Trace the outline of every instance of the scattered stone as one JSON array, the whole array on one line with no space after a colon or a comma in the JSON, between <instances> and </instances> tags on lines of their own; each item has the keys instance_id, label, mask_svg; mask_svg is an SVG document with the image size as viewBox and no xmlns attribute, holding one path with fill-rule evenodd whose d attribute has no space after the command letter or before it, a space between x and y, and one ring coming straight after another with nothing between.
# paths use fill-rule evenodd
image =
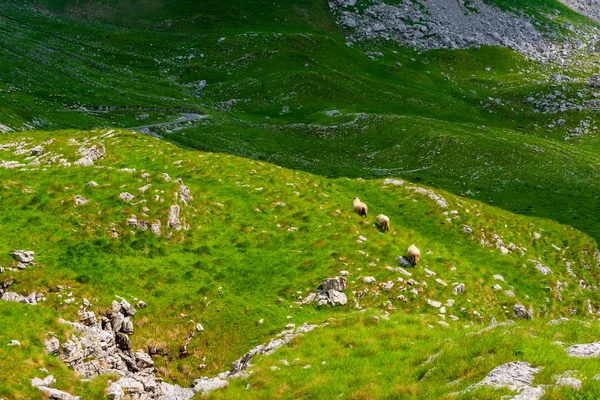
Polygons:
<instances>
[{"instance_id":1,"label":"scattered stone","mask_svg":"<svg viewBox=\"0 0 600 400\"><path fill-rule=\"evenodd\" d=\"M443 305L441 304L443 303L429 299L427 299L427 304L435 308L439 308Z\"/></svg>"},{"instance_id":2,"label":"scattered stone","mask_svg":"<svg viewBox=\"0 0 600 400\"><path fill-rule=\"evenodd\" d=\"M580 390L582 387L582 382L580 379L569 377L562 377L558 379L557 379L555 383L557 386L562 387L568 387L572 388L576 390Z\"/></svg>"},{"instance_id":3,"label":"scattered stone","mask_svg":"<svg viewBox=\"0 0 600 400\"><path fill-rule=\"evenodd\" d=\"M76 195L74 199L74 202L75 206L80 206L89 203L90 201L89 199L85 199L85 198L79 195Z\"/></svg>"},{"instance_id":4,"label":"scattered stone","mask_svg":"<svg viewBox=\"0 0 600 400\"><path fill-rule=\"evenodd\" d=\"M330 302L332 306L335 306L336 304L345 305L347 304L347 296L343 293L333 289L331 289L328 293L328 295Z\"/></svg>"},{"instance_id":5,"label":"scattered stone","mask_svg":"<svg viewBox=\"0 0 600 400\"><path fill-rule=\"evenodd\" d=\"M35 387L43 386L47 387L51 387L55 382L56 384L56 380L52 375L48 375L46 378L42 379L38 378L34 378L30 381L32 386Z\"/></svg>"},{"instance_id":6,"label":"scattered stone","mask_svg":"<svg viewBox=\"0 0 600 400\"><path fill-rule=\"evenodd\" d=\"M579 344L571 346L566 349L567 354L572 357L583 358L596 358L600 356L600 342L596 342L588 344Z\"/></svg>"},{"instance_id":7,"label":"scattered stone","mask_svg":"<svg viewBox=\"0 0 600 400\"><path fill-rule=\"evenodd\" d=\"M525 319L532 319L533 317L532 313L528 310L525 307L525 306L519 303L515 303L513 311L513 313L516 318Z\"/></svg>"},{"instance_id":8,"label":"scattered stone","mask_svg":"<svg viewBox=\"0 0 600 400\"><path fill-rule=\"evenodd\" d=\"M461 283L457 284L456 284L453 289L453 294L455 295L459 293L461 293L465 291L465 285Z\"/></svg>"},{"instance_id":9,"label":"scattered stone","mask_svg":"<svg viewBox=\"0 0 600 400\"><path fill-rule=\"evenodd\" d=\"M21 345L20 341L16 340L11 340L9 344L7 345L10 346L15 346L20 347Z\"/></svg>"},{"instance_id":10,"label":"scattered stone","mask_svg":"<svg viewBox=\"0 0 600 400\"><path fill-rule=\"evenodd\" d=\"M81 399L81 397L72 395L66 392L58 390L59 389L50 388L43 386L38 386L37 388L41 391L45 393L51 400L77 400Z\"/></svg>"},{"instance_id":11,"label":"scattered stone","mask_svg":"<svg viewBox=\"0 0 600 400\"><path fill-rule=\"evenodd\" d=\"M131 194L126 192L123 192L119 194L119 199L120 199L126 202L130 202L136 197Z\"/></svg>"},{"instance_id":12,"label":"scattered stone","mask_svg":"<svg viewBox=\"0 0 600 400\"><path fill-rule=\"evenodd\" d=\"M24 264L29 264L33 262L34 258L34 253L33 251L23 250L15 250L10 253L10 254L14 260Z\"/></svg>"},{"instance_id":13,"label":"scattered stone","mask_svg":"<svg viewBox=\"0 0 600 400\"><path fill-rule=\"evenodd\" d=\"M177 231L181 230L182 228L179 218L180 208L178 205L172 205L169 210L167 226L176 230Z\"/></svg>"},{"instance_id":14,"label":"scattered stone","mask_svg":"<svg viewBox=\"0 0 600 400\"><path fill-rule=\"evenodd\" d=\"M55 355L58 354L59 350L59 344L60 346L59 340L55 337L51 337L45 341L44 346L45 350L47 354Z\"/></svg>"},{"instance_id":15,"label":"scattered stone","mask_svg":"<svg viewBox=\"0 0 600 400\"><path fill-rule=\"evenodd\" d=\"M114 382L110 384L105 393L108 399L113 400L123 400L125 396L123 389L117 382Z\"/></svg>"},{"instance_id":16,"label":"scattered stone","mask_svg":"<svg viewBox=\"0 0 600 400\"><path fill-rule=\"evenodd\" d=\"M323 292L328 292L331 290L335 290L339 292L345 290L347 286L347 282L346 278L342 277L337 277L333 278L328 278L323 280L322 288Z\"/></svg>"},{"instance_id":17,"label":"scattered stone","mask_svg":"<svg viewBox=\"0 0 600 400\"><path fill-rule=\"evenodd\" d=\"M368 276L363 278L363 282L368 284L375 283L376 283L376 282L375 278L371 276Z\"/></svg>"},{"instance_id":18,"label":"scattered stone","mask_svg":"<svg viewBox=\"0 0 600 400\"><path fill-rule=\"evenodd\" d=\"M509 362L495 368L480 382L470 386L467 390L483 386L489 386L497 388L507 388L514 391L520 391L530 386L533 382L535 374L539 372L542 368L534 368L527 362Z\"/></svg>"},{"instance_id":19,"label":"scattered stone","mask_svg":"<svg viewBox=\"0 0 600 400\"><path fill-rule=\"evenodd\" d=\"M229 382L226 380L217 377L213 378L203 377L202 378L195 380L193 384L193 390L203 395L207 394L212 391L223 388L228 386Z\"/></svg>"}]
</instances>

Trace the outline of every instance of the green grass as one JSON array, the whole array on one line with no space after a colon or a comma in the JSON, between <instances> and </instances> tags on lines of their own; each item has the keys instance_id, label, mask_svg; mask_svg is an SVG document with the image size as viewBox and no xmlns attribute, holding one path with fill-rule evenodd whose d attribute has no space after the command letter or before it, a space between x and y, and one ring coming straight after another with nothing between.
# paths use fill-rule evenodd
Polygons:
<instances>
[{"instance_id":1,"label":"green grass","mask_svg":"<svg viewBox=\"0 0 600 400\"><path fill-rule=\"evenodd\" d=\"M387 320L380 317L376 322L373 315L362 314L331 322L330 326L311 332L275 354L255 360L254 373L246 380L233 380L229 388L215 393L212 398L243 398L254 399L273 398L290 399L327 398L370 399L391 398L414 399L496 399L511 393L508 389L497 390L486 388L460 393L471 385L480 381L497 365L515 361L528 361L533 367L544 367L535 377L534 385L553 385L553 376L572 370L579 371L575 376L583 380L585 387L580 391L549 388L544 399L593 398L600 392L600 385L594 378L599 366L599 360L569 358L563 348L553 342L560 341L568 345L596 340L599 328L597 323L591 324L575 320L549 326L546 321L522 322L507 326L499 326L489 331L473 335L481 326L467 326L462 329L447 329L438 326L428 318L397 314ZM291 363L288 367L282 364L282 359Z\"/></svg>"},{"instance_id":2,"label":"green grass","mask_svg":"<svg viewBox=\"0 0 600 400\"><path fill-rule=\"evenodd\" d=\"M137 314L133 348L145 349L149 344L166 349L167 355L156 359L159 375L187 386L198 376L220 372L251 348L280 332L287 323L322 322L333 316L344 321L354 303L352 292L371 289L359 302L361 307L388 310L388 303L400 314L420 313L435 321L438 310L426 305L426 298L457 301L447 312L460 318L451 327L511 318L514 301L533 306L537 319L584 313L584 300L600 305L597 291L579 287L580 279L595 288L598 276L594 258L595 241L582 233L548 220L520 216L440 191L450 206L445 210L424 194L414 192L407 183L403 186L384 185L382 180L330 179L265 163L223 155L182 149L163 141L126 131L82 131L15 133L0 137L0 146L23 139L25 150L41 143L47 151L75 162L80 145L105 144L107 155L93 167L63 167L59 163L16 169L0 169L0 201L4 207L0 222L0 265L10 265L9 251L18 248L35 250L38 265L16 273L4 273L2 279L16 278L13 290L21 293L42 292L50 299L32 309L50 310L48 315L74 319L82 297L91 300L97 312L108 306L115 295L145 300L149 306ZM340 270L349 270L349 307L316 309L313 305L298 308L294 302L316 289L324 278L337 275ZM190 229L177 232L166 228L166 215L180 184L163 180L162 172L183 180L194 196L193 206L182 208L181 220ZM386 269L413 242L424 252L421 266L411 271L421 293L413 295L397 273ZM527 249L526 255L500 255L499 249L480 245L482 232L489 242L493 234ZM150 222L161 219L164 237L156 237L148 231L132 230L126 220L133 214ZM190 357L180 359L177 351L194 325L190 320L202 323L206 329L189 347ZM17 375L1 385L9 398L27 398L19 389L24 377ZM358 195L370 206L370 217L364 221L351 211L351 199ZM12 329L19 312L3 317L6 338L23 339L19 329ZM78 302L69 305L50 290L58 285L68 285ZM392 221L392 231L383 235L373 223L376 214L385 213ZM451 285L443 287L434 278L466 283L466 293L453 297ZM0 153L4 161L30 162L29 153L15 154L12 148ZM42 324L31 345L39 355L47 326ZM540 275L530 261L537 258L553 270L553 275ZM137 196L130 204L117 197L124 190ZM515 293L515 299L491 287L497 283ZM76 194L92 201L76 208L73 202ZM556 280L570 282L557 299ZM373 275L378 286L364 284L361 277ZM394 280L394 288L387 292L378 285ZM571 262L575 278L568 276L566 262ZM507 283L494 281L493 274L501 274ZM426 276L425 266L438 274L433 278ZM473 228L473 237L462 230L465 224ZM402 293L410 300L406 304L396 298ZM356 242L360 235L367 237L365 244ZM111 238L113 226L121 237ZM118 172L123 168L134 168L136 172ZM150 175L149 181L140 177L144 171ZM151 183L146 193L137 189ZM87 187L91 179L101 186ZM197 369L199 363L208 364L204 370ZM534 231L543 236L535 240Z\"/></svg>"}]
</instances>

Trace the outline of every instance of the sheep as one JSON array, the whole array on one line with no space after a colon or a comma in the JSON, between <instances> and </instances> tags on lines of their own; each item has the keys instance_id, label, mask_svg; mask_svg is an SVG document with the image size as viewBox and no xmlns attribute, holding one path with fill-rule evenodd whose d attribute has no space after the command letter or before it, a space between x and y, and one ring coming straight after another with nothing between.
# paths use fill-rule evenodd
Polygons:
<instances>
[{"instance_id":1,"label":"sheep","mask_svg":"<svg viewBox=\"0 0 600 400\"><path fill-rule=\"evenodd\" d=\"M389 230L390 228L390 219L386 216L382 214L381 214L376 217L377 221L377 222L380 227L384 232Z\"/></svg>"},{"instance_id":2,"label":"sheep","mask_svg":"<svg viewBox=\"0 0 600 400\"><path fill-rule=\"evenodd\" d=\"M418 248L413 244L407 249L406 255L406 259L410 262L412 266L414 266L419 263L421 258L421 254Z\"/></svg>"},{"instance_id":3,"label":"sheep","mask_svg":"<svg viewBox=\"0 0 600 400\"><path fill-rule=\"evenodd\" d=\"M366 204L362 203L358 197L353 198L353 210L358 214L361 216L367 217L368 212L368 208Z\"/></svg>"}]
</instances>

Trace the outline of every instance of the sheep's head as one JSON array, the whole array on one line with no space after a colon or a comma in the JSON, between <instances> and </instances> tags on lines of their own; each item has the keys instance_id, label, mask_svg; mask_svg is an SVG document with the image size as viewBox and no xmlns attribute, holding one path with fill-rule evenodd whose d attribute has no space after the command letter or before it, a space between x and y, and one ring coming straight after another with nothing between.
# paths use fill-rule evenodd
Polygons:
<instances>
[{"instance_id":1,"label":"sheep's head","mask_svg":"<svg viewBox=\"0 0 600 400\"><path fill-rule=\"evenodd\" d=\"M359 197L356 197L352 200L355 202L360 202L360 201Z\"/></svg>"}]
</instances>

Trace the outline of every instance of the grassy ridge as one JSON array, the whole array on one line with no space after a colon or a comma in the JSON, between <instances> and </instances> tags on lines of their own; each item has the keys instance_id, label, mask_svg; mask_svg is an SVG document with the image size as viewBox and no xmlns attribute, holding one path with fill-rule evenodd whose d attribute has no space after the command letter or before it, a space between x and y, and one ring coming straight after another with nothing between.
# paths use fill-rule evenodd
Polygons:
<instances>
[{"instance_id":1,"label":"grassy ridge","mask_svg":"<svg viewBox=\"0 0 600 400\"><path fill-rule=\"evenodd\" d=\"M163 349L168 354L156 360L161 377L187 385L198 376L220 372L252 347L271 338L290 322L323 321L330 317L344 318L349 308L298 307L295 302L316 289L324 278L334 276L341 270L349 271L349 306L354 305L354 293L368 288L368 295L356 299L363 308L395 308L397 313L423 313L435 321L440 311L427 305L426 298L444 302L454 297L456 304L447 310L460 321L447 321L458 328L465 323L488 323L492 317L500 321L510 317L515 300L533 308L536 316L546 318L583 313L585 299L600 304L597 291L578 286L581 279L594 289L598 278L594 259L595 241L586 235L550 221L519 216L440 191L450 206L442 208L426 195L414 191L411 185L386 185L380 180L329 179L256 161L183 149L156 139L124 130L17 133L0 137L1 159L27 164L36 160L28 154L32 147L42 144L45 155L36 163L15 169L0 169L0 199L4 210L0 220L0 265L11 265L9 251L18 248L35 250L38 265L19 272L5 272L0 279L15 279L14 292L45 292L49 302L32 307L49 310L49 315L74 319L83 297L89 299L98 313L117 295L145 300L149 305L136 316L136 333L132 336L134 348L145 349L150 345ZM385 269L413 242L423 250L422 266L411 271L420 294L413 295L399 273ZM63 166L76 160L79 147L103 144L108 154L92 167ZM194 325L191 321L201 322L206 329L188 348L190 356L179 359L179 348ZM130 215L151 223L160 219L163 237L129 227ZM182 205L181 220L188 230L175 231L166 227L168 209L173 203ZM19 388L25 382L20 374L1 385L8 398L28 398ZM517 250L504 257L493 243L493 234L528 250L522 257ZM20 313L7 314L3 338L23 339L18 329ZM351 199L358 195L370 205L371 216L364 221L351 211ZM381 212L392 218L392 232L383 235L373 223L373 216ZM181 178L194 197L192 204L184 207L174 196L180 190L176 178ZM39 355L46 327L43 323L25 348ZM535 258L552 269L553 275L541 275L530 261ZM452 281L466 283L466 293L452 296ZM71 286L61 297L49 291L59 285ZM97 380L87 386L79 391L98 390L105 381ZM557 299L556 280L570 282ZM51 357L41 357L39 363L53 372ZM129 204L118 198L123 191L136 196ZM75 207L74 200L78 194L91 202ZM370 286L362 281L363 276L374 276L378 283ZM76 301L66 305L64 295L71 291ZM386 292L381 285L391 280L396 284ZM501 274L507 283L494 281L493 274ZM568 273L566 262L572 262L573 278ZM475 233L467 234L462 226L469 225ZM423 267L438 273L430 278ZM53 164L46 163L55 155L60 155ZM162 173L168 173L173 181L164 180ZM449 286L438 284L436 278L444 280ZM87 186L93 179L99 187ZM503 290L513 290L514 299ZM503 291L492 288L499 282ZM368 239L358 244L359 235ZM151 185L144 193L137 189ZM396 297L406 295L406 303ZM120 237L111 237L114 229ZM198 370L200 362L208 366ZM16 142L23 142L17 152Z\"/></svg>"}]
</instances>

